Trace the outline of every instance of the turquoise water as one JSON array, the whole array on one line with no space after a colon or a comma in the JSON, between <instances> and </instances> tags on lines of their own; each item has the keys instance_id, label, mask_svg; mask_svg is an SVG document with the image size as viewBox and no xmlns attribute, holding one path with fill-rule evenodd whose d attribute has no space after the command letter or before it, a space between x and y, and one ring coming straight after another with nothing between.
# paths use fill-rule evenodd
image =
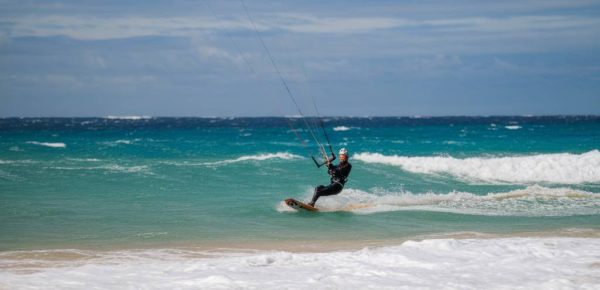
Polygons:
<instances>
[{"instance_id":1,"label":"turquoise water","mask_svg":"<svg viewBox=\"0 0 600 290\"><path fill-rule=\"evenodd\" d=\"M353 168L348 185L339 196L321 198L317 205L323 211L315 214L290 211L280 202L287 197L309 200L314 186L328 182L325 170L316 168L309 156L316 148L305 131L299 133L309 144L303 147L283 118L62 118L0 119L0 250L77 247L103 247L162 246L172 244L197 244L217 242L249 242L307 240L383 240L466 232L511 234L525 232L566 231L576 229L600 230L600 117L454 117L450 118L326 118L325 123L335 148L348 147ZM294 128L304 128L300 119L291 119Z\"/></svg>"}]
</instances>

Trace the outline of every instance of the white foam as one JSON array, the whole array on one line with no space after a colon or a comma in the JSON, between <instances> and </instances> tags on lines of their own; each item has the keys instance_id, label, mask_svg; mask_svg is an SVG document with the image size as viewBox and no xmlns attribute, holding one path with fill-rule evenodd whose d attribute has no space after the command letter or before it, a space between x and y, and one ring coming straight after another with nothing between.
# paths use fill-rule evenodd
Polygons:
<instances>
[{"instance_id":1,"label":"white foam","mask_svg":"<svg viewBox=\"0 0 600 290\"><path fill-rule=\"evenodd\" d=\"M132 173L151 173L148 166L144 165L136 166L124 166L116 164L111 164L105 166L99 167L102 169L119 172Z\"/></svg>"},{"instance_id":2,"label":"white foam","mask_svg":"<svg viewBox=\"0 0 600 290\"><path fill-rule=\"evenodd\" d=\"M22 152L23 150L17 146L11 146L9 149L9 151L18 152Z\"/></svg>"},{"instance_id":3,"label":"white foam","mask_svg":"<svg viewBox=\"0 0 600 290\"><path fill-rule=\"evenodd\" d=\"M10 173L0 169L0 179L4 179L12 181L18 181L22 180L22 178L14 174L12 174ZM1 162L0 164L2 164Z\"/></svg>"},{"instance_id":4,"label":"white foam","mask_svg":"<svg viewBox=\"0 0 600 290\"><path fill-rule=\"evenodd\" d=\"M12 160L4 160L0 159L0 164L34 164L39 162L37 161L28 159Z\"/></svg>"},{"instance_id":5,"label":"white foam","mask_svg":"<svg viewBox=\"0 0 600 290\"><path fill-rule=\"evenodd\" d=\"M58 148L66 148L66 144L61 142L53 142L55 143L49 142L41 142L33 141L29 141L25 143L31 144L43 146L47 147Z\"/></svg>"},{"instance_id":6,"label":"white foam","mask_svg":"<svg viewBox=\"0 0 600 290\"><path fill-rule=\"evenodd\" d=\"M142 233L138 233L134 235L135 237L146 238L153 238L159 236L164 236L168 234L168 232L146 232Z\"/></svg>"},{"instance_id":7,"label":"white foam","mask_svg":"<svg viewBox=\"0 0 600 290\"><path fill-rule=\"evenodd\" d=\"M450 145L461 146L467 144L467 142L458 141L452 140L445 140L447 141L443 141L442 144L446 145Z\"/></svg>"},{"instance_id":8,"label":"white foam","mask_svg":"<svg viewBox=\"0 0 600 290\"><path fill-rule=\"evenodd\" d=\"M509 125L505 126L506 129L513 130L517 130L522 128L521 126L517 125Z\"/></svg>"},{"instance_id":9,"label":"white foam","mask_svg":"<svg viewBox=\"0 0 600 290\"><path fill-rule=\"evenodd\" d=\"M67 160L79 162L99 162L102 160L95 158L67 158Z\"/></svg>"},{"instance_id":10,"label":"white foam","mask_svg":"<svg viewBox=\"0 0 600 290\"><path fill-rule=\"evenodd\" d=\"M296 212L298 211L294 209L289 206L282 200L276 206L276 210L279 212ZM306 198L307 203L308 202L308 198Z\"/></svg>"},{"instance_id":11,"label":"white foam","mask_svg":"<svg viewBox=\"0 0 600 290\"><path fill-rule=\"evenodd\" d=\"M469 181L480 181L498 183L513 183L522 184L542 182L567 184L590 183L600 182L600 151L594 150L581 154L561 153L524 156L490 157L475 157L462 159L451 157L436 156L432 157L411 157L394 155L388 156L377 153L363 153L355 154L353 158L368 163L377 163L398 166L404 170L416 173L433 174L448 174Z\"/></svg>"},{"instance_id":12,"label":"white foam","mask_svg":"<svg viewBox=\"0 0 600 290\"><path fill-rule=\"evenodd\" d=\"M201 162L197 163L191 162L162 162L166 164L185 166L217 166L230 164L235 163L251 161L262 161L272 159L281 159L285 160L300 159L304 158L301 156L285 152L278 152L276 153L270 153L250 155L245 155L234 159L230 159L212 162Z\"/></svg>"},{"instance_id":13,"label":"white foam","mask_svg":"<svg viewBox=\"0 0 600 290\"><path fill-rule=\"evenodd\" d=\"M265 143L268 143L266 144L279 145L289 147L302 147L306 146L302 143L298 142L286 142L274 141L270 141ZM306 140L307 142L309 141L307 140Z\"/></svg>"},{"instance_id":14,"label":"white foam","mask_svg":"<svg viewBox=\"0 0 600 290\"><path fill-rule=\"evenodd\" d=\"M150 116L138 116L134 115L126 116L112 116L110 115L105 117L106 119L117 120L136 120L149 119L153 118Z\"/></svg>"},{"instance_id":15,"label":"white foam","mask_svg":"<svg viewBox=\"0 0 600 290\"><path fill-rule=\"evenodd\" d=\"M168 288L189 289L431 289L598 289L600 282L598 271L600 255L600 239L584 238L503 238L499 239L434 239L418 241L408 241L396 246L369 248L353 251L341 251L317 253L295 253L279 251L218 252L176 249L99 252L72 250L25 252L0 252L0 284L9 288L79 289L84 288L117 289L127 288L160 289Z\"/></svg>"},{"instance_id":16,"label":"white foam","mask_svg":"<svg viewBox=\"0 0 600 290\"><path fill-rule=\"evenodd\" d=\"M63 170L101 170L111 172L134 173L140 173L154 175L150 170L149 166L145 165L141 165L127 166L116 164L106 164L99 166L83 166L85 167L79 166L53 166L49 167L50 169ZM90 162L98 162L96 161L90 160Z\"/></svg>"},{"instance_id":17,"label":"white foam","mask_svg":"<svg viewBox=\"0 0 600 290\"><path fill-rule=\"evenodd\" d=\"M124 139L120 139L113 141L108 141L98 142L98 144L100 144L111 147L115 147L121 145L129 145L133 144L142 140L143 139L137 138L136 138L132 140Z\"/></svg>"},{"instance_id":18,"label":"white foam","mask_svg":"<svg viewBox=\"0 0 600 290\"><path fill-rule=\"evenodd\" d=\"M339 195L320 198L317 205L321 211L347 211L362 214L369 214L381 212L416 210L422 211L449 212L461 214L496 216L568 216L600 214L600 194L566 188L550 188L539 186L529 186L529 187L508 192L490 193L482 195L466 192L433 193L389 192L371 193L355 189L344 189ZM278 211L290 210L283 204L278 206ZM306 201L310 198L310 192L305 194Z\"/></svg>"},{"instance_id":19,"label":"white foam","mask_svg":"<svg viewBox=\"0 0 600 290\"><path fill-rule=\"evenodd\" d=\"M352 129L352 128L345 126L336 126L338 127L334 127L333 130L336 131L348 131Z\"/></svg>"}]
</instances>

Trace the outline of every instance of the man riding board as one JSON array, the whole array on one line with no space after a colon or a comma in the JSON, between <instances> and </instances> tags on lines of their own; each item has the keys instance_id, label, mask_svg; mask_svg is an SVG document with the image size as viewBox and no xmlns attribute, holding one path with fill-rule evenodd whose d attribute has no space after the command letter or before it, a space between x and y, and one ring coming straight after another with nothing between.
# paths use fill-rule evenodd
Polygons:
<instances>
[{"instance_id":1,"label":"man riding board","mask_svg":"<svg viewBox=\"0 0 600 290\"><path fill-rule=\"evenodd\" d=\"M348 161L348 152L346 148L341 148L339 152L340 161L337 166L332 164L331 160L327 160L328 174L331 176L330 183L328 186L320 185L315 188L314 193L312 200L309 205L314 207L317 200L322 196L326 196L335 195L341 192L346 182L352 168L351 164Z\"/></svg>"}]
</instances>

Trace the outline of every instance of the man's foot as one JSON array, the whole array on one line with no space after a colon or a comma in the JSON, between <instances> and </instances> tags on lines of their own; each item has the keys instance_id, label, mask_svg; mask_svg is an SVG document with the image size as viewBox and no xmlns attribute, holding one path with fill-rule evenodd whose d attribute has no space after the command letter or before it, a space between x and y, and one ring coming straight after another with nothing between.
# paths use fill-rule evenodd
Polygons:
<instances>
[{"instance_id":1,"label":"man's foot","mask_svg":"<svg viewBox=\"0 0 600 290\"><path fill-rule=\"evenodd\" d=\"M309 202L308 205L311 205L309 206L314 207L315 205L315 203L313 202Z\"/></svg>"}]
</instances>

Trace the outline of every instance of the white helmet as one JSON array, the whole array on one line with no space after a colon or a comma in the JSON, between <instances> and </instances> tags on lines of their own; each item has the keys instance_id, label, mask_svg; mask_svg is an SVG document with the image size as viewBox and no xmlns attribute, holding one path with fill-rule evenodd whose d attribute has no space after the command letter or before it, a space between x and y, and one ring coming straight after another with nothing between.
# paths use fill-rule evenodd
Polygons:
<instances>
[{"instance_id":1,"label":"white helmet","mask_svg":"<svg viewBox=\"0 0 600 290\"><path fill-rule=\"evenodd\" d=\"M339 151L339 155L346 155L347 157L348 153L348 150L345 148L341 148Z\"/></svg>"}]
</instances>

